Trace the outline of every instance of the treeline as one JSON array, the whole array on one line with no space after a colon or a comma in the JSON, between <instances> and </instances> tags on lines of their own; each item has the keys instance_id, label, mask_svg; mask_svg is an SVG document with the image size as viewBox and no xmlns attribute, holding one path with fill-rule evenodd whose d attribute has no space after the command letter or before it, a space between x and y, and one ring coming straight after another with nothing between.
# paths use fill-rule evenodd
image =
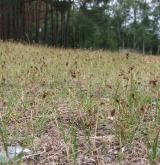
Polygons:
<instances>
[{"instance_id":1,"label":"treeline","mask_svg":"<svg viewBox=\"0 0 160 165\"><path fill-rule=\"evenodd\" d=\"M0 24L0 36L2 40L14 39L15 40L23 40L27 41L31 43L33 42L37 43L41 42L42 43L46 43L51 44L57 46L62 46L66 47L70 45L68 45L68 40L69 14L71 6L71 2L69 1L63 1L41 0L0 0L0 17L1 15Z\"/></svg>"},{"instance_id":2,"label":"treeline","mask_svg":"<svg viewBox=\"0 0 160 165\"><path fill-rule=\"evenodd\" d=\"M60 0L0 0L0 39L5 40L13 39L19 41L25 41L31 43L42 43L60 47L84 48L107 49L112 50L127 49L131 49L145 53L160 54L160 1L158 0L102 0Z\"/></svg>"}]
</instances>

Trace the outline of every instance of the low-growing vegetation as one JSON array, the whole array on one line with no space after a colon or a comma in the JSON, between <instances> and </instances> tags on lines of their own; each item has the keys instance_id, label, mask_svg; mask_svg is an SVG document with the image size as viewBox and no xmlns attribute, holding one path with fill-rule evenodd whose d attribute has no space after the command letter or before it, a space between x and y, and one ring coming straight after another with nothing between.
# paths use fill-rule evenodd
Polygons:
<instances>
[{"instance_id":1,"label":"low-growing vegetation","mask_svg":"<svg viewBox=\"0 0 160 165\"><path fill-rule=\"evenodd\" d=\"M71 165L96 165L119 164L158 164L160 160L159 132L160 130L160 57L156 56L144 56L132 53L128 54L107 52L103 51L77 50L49 48L44 46L26 46L21 44L7 43L1 43L0 48L0 142L0 150L7 153L7 147L19 145L32 151L29 155L20 155L14 159L3 161L4 164L16 164L16 163L44 165L44 164Z\"/></svg>"}]
</instances>

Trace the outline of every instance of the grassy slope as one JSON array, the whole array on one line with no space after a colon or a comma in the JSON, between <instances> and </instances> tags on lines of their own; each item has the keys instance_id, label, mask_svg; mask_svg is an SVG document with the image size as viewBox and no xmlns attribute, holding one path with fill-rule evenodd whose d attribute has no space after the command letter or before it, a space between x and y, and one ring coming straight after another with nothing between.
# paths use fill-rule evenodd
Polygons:
<instances>
[{"instance_id":1,"label":"grassy slope","mask_svg":"<svg viewBox=\"0 0 160 165\"><path fill-rule=\"evenodd\" d=\"M25 46L21 44L5 43L1 43L0 48L0 73L1 77L0 92L1 139L1 146L9 144L19 144L25 147L30 147L34 153L27 158L23 157L21 159L28 164L50 164L54 162L58 164L83 164L97 164L101 165L122 163L123 164L141 164L154 163L158 161L157 156L157 150L160 116L160 57L148 56L144 56L132 54L128 58L122 54L114 54L109 52L82 50L70 50L56 49L38 46Z\"/></svg>"}]
</instances>

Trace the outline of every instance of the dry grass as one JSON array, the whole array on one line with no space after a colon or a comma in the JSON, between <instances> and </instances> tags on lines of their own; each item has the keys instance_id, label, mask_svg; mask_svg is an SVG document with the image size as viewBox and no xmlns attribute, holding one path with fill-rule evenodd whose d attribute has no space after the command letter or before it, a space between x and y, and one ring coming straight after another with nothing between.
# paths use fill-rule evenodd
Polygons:
<instances>
[{"instance_id":1,"label":"dry grass","mask_svg":"<svg viewBox=\"0 0 160 165\"><path fill-rule=\"evenodd\" d=\"M19 161L25 164L35 164L82 165L130 164L158 164L159 134L160 110L160 57L150 56L144 56L131 53L129 57L124 54L113 53L101 51L77 50L67 50L43 47L41 46L25 46L21 44L7 43L0 43L0 76L1 83L0 86L0 109L1 131L1 149L8 145L18 145L29 148L34 152L30 155L21 157Z\"/></svg>"}]
</instances>

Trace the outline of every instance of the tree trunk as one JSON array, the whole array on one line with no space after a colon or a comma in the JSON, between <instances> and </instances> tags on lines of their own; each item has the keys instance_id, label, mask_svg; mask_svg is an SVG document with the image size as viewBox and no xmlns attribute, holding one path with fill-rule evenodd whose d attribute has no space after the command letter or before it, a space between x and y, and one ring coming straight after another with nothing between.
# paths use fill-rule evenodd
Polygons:
<instances>
[{"instance_id":1,"label":"tree trunk","mask_svg":"<svg viewBox=\"0 0 160 165\"><path fill-rule=\"evenodd\" d=\"M145 44L143 40L142 50L143 52L143 56L145 53Z\"/></svg>"},{"instance_id":2,"label":"tree trunk","mask_svg":"<svg viewBox=\"0 0 160 165\"><path fill-rule=\"evenodd\" d=\"M17 32L16 28L17 30L16 25L16 6L13 6L12 9L12 36L15 41L17 38Z\"/></svg>"},{"instance_id":3,"label":"tree trunk","mask_svg":"<svg viewBox=\"0 0 160 165\"><path fill-rule=\"evenodd\" d=\"M134 33L133 40L133 49L136 50L136 37Z\"/></svg>"},{"instance_id":4,"label":"tree trunk","mask_svg":"<svg viewBox=\"0 0 160 165\"><path fill-rule=\"evenodd\" d=\"M123 39L122 41L122 45L123 51L125 48L125 44Z\"/></svg>"},{"instance_id":5,"label":"tree trunk","mask_svg":"<svg viewBox=\"0 0 160 165\"><path fill-rule=\"evenodd\" d=\"M21 25L21 36L24 40L25 36L25 29L26 25L25 14L25 3L21 0L20 4L20 8L21 12L20 10Z\"/></svg>"},{"instance_id":6,"label":"tree trunk","mask_svg":"<svg viewBox=\"0 0 160 165\"><path fill-rule=\"evenodd\" d=\"M56 32L55 21L53 9L53 6L51 6L51 29L52 41L52 45L55 46L56 44Z\"/></svg>"},{"instance_id":7,"label":"tree trunk","mask_svg":"<svg viewBox=\"0 0 160 165\"><path fill-rule=\"evenodd\" d=\"M17 36L18 41L21 37L21 26L20 13L20 5L19 0L16 5L16 22Z\"/></svg>"},{"instance_id":8,"label":"tree trunk","mask_svg":"<svg viewBox=\"0 0 160 165\"><path fill-rule=\"evenodd\" d=\"M68 39L69 35L69 27L70 13L70 8L67 13L66 27L65 30L65 48L68 47L68 43L69 37Z\"/></svg>"},{"instance_id":9,"label":"tree trunk","mask_svg":"<svg viewBox=\"0 0 160 165\"><path fill-rule=\"evenodd\" d=\"M25 6L25 26L26 24L25 30L25 34L27 38L25 38L29 41L27 42L30 42L31 32L31 27L32 21L29 6L30 8L31 3L29 1Z\"/></svg>"},{"instance_id":10,"label":"tree trunk","mask_svg":"<svg viewBox=\"0 0 160 165\"><path fill-rule=\"evenodd\" d=\"M10 21L11 23L10 18L10 7L8 7L7 21L7 39L11 38L10 37L10 33L11 25Z\"/></svg>"},{"instance_id":11,"label":"tree trunk","mask_svg":"<svg viewBox=\"0 0 160 165\"><path fill-rule=\"evenodd\" d=\"M1 29L2 33L1 32L2 35L2 40L5 40L5 23L4 10L4 5L2 4L1 8L2 10L1 17L1 21L2 31Z\"/></svg>"},{"instance_id":12,"label":"tree trunk","mask_svg":"<svg viewBox=\"0 0 160 165\"><path fill-rule=\"evenodd\" d=\"M160 55L160 44L158 47L157 54Z\"/></svg>"},{"instance_id":13,"label":"tree trunk","mask_svg":"<svg viewBox=\"0 0 160 165\"><path fill-rule=\"evenodd\" d=\"M48 19L49 7L47 1L46 3L46 9L45 14L44 27L44 31L43 42L46 43L47 36L48 24Z\"/></svg>"},{"instance_id":14,"label":"tree trunk","mask_svg":"<svg viewBox=\"0 0 160 165\"><path fill-rule=\"evenodd\" d=\"M61 15L61 46L64 46L64 25L65 21L64 23L65 18L65 14L62 10Z\"/></svg>"},{"instance_id":15,"label":"tree trunk","mask_svg":"<svg viewBox=\"0 0 160 165\"><path fill-rule=\"evenodd\" d=\"M56 11L56 27L55 31L56 39L55 43L57 46L58 39L59 25L59 18L58 11Z\"/></svg>"},{"instance_id":16,"label":"tree trunk","mask_svg":"<svg viewBox=\"0 0 160 165\"><path fill-rule=\"evenodd\" d=\"M36 17L35 15L36 19L36 37L35 40L37 44L39 41L39 34L40 24L40 20L41 6L41 2L37 2L35 8Z\"/></svg>"}]
</instances>

